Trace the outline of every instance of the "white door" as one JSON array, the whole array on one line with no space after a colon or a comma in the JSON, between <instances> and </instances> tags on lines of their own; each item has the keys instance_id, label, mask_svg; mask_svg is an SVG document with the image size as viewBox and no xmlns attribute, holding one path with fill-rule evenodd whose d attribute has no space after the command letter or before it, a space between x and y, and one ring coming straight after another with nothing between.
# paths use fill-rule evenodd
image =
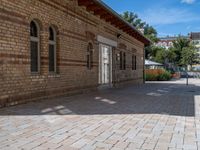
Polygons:
<instances>
[{"instance_id":1,"label":"white door","mask_svg":"<svg viewBox=\"0 0 200 150\"><path fill-rule=\"evenodd\" d=\"M100 47L100 55L98 56L100 56L99 60L100 58L99 71L99 76L100 84L103 85L111 85L112 81L112 48L109 46L101 44Z\"/></svg>"}]
</instances>

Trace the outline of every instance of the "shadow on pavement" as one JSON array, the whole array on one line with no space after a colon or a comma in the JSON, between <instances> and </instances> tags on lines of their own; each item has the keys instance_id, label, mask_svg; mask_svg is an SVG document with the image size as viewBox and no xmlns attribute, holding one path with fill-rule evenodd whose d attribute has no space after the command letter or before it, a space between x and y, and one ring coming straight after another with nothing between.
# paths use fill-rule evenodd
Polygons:
<instances>
[{"instance_id":1,"label":"shadow on pavement","mask_svg":"<svg viewBox=\"0 0 200 150\"><path fill-rule=\"evenodd\" d=\"M109 89L96 92L88 94L68 97L63 97L45 100L44 101L32 102L27 104L4 108L0 110L0 116L9 115L23 116L28 115L112 115L135 114L161 114L181 116L189 116L194 117L195 113L195 109L194 98L195 95L200 95L200 87L193 85L186 86L183 84L179 84L153 83L148 83L144 85L130 86L125 88L113 89Z\"/></svg>"}]
</instances>

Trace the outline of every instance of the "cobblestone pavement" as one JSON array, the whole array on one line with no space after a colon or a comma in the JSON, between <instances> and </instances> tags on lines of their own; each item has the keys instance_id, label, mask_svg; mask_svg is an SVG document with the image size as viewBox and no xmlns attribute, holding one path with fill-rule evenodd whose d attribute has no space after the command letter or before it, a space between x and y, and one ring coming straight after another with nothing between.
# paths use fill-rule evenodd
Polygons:
<instances>
[{"instance_id":1,"label":"cobblestone pavement","mask_svg":"<svg viewBox=\"0 0 200 150\"><path fill-rule=\"evenodd\" d=\"M69 97L56 98L47 100L20 105L14 107L6 108L0 110L0 149L5 150L13 150L20 149L27 150L31 149L36 150L54 149L63 150L76 150L80 149L87 150L98 150L102 149L109 150L135 150L139 149L144 150L195 150L200 149L200 85L195 80L191 79L192 85L186 86L183 80L166 82L148 83L144 85L133 86L125 88L104 90L88 94Z\"/></svg>"}]
</instances>

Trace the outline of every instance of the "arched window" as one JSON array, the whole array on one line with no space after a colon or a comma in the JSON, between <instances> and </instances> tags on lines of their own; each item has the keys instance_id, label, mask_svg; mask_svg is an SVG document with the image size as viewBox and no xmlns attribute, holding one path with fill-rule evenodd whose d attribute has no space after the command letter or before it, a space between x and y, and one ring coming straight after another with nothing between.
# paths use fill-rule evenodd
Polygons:
<instances>
[{"instance_id":1,"label":"arched window","mask_svg":"<svg viewBox=\"0 0 200 150\"><path fill-rule=\"evenodd\" d=\"M50 27L49 28L49 72L56 72L56 33L54 28Z\"/></svg>"},{"instance_id":2,"label":"arched window","mask_svg":"<svg viewBox=\"0 0 200 150\"><path fill-rule=\"evenodd\" d=\"M39 27L37 23L38 22L32 21L31 20L30 27L30 51L31 55L30 53L31 57L31 72L37 72L35 73L39 72L39 64L40 60L39 56L40 58L39 53L40 55L39 50L40 45L39 42L40 44L39 31Z\"/></svg>"},{"instance_id":3,"label":"arched window","mask_svg":"<svg viewBox=\"0 0 200 150\"><path fill-rule=\"evenodd\" d=\"M89 43L87 49L87 68L91 70L93 66L93 47L92 43Z\"/></svg>"}]
</instances>

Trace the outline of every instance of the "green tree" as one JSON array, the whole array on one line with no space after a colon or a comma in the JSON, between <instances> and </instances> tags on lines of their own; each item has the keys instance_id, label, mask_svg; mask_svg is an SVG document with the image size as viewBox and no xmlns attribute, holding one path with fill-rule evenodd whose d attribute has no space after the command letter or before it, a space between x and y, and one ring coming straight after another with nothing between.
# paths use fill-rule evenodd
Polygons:
<instances>
[{"instance_id":1,"label":"green tree","mask_svg":"<svg viewBox=\"0 0 200 150\"><path fill-rule=\"evenodd\" d=\"M157 31L151 26L145 22L140 19L137 14L136 14L132 12L127 11L120 15L122 16L121 17L124 19L133 26L138 29L144 29L144 35L148 38L153 42L157 42L158 40L157 35Z\"/></svg>"},{"instance_id":2,"label":"green tree","mask_svg":"<svg viewBox=\"0 0 200 150\"><path fill-rule=\"evenodd\" d=\"M158 42L157 33L156 29L151 26L145 22L140 19L137 14L134 14L136 13L126 11L122 15L121 13L122 18L126 20L128 22L133 26L138 29L143 29L144 31L144 36L151 40L154 43ZM154 46L148 46L146 47L145 48L145 58L148 59L152 59L150 58L155 57L155 54L152 53L156 53L153 51L155 51Z\"/></svg>"},{"instance_id":3,"label":"green tree","mask_svg":"<svg viewBox=\"0 0 200 150\"><path fill-rule=\"evenodd\" d=\"M159 49L158 50L156 53L155 57L153 59L154 61L164 64L165 62L165 57L166 53L165 55L165 50L161 48Z\"/></svg>"},{"instance_id":4,"label":"green tree","mask_svg":"<svg viewBox=\"0 0 200 150\"><path fill-rule=\"evenodd\" d=\"M174 63L177 65L181 66L182 64L181 60L182 56L182 52L184 48L189 47L190 43L190 40L186 38L180 37L178 37L177 40L173 41L173 46L172 50L175 54L176 56L174 60Z\"/></svg>"},{"instance_id":5,"label":"green tree","mask_svg":"<svg viewBox=\"0 0 200 150\"><path fill-rule=\"evenodd\" d=\"M149 59L160 63L163 63L162 59L163 51L164 53L164 48L155 46L153 45L150 46L151 52L150 50L149 56L147 56Z\"/></svg>"},{"instance_id":6,"label":"green tree","mask_svg":"<svg viewBox=\"0 0 200 150\"><path fill-rule=\"evenodd\" d=\"M181 64L184 66L188 66L189 64L192 69L192 65L199 62L199 55L196 47L192 44L191 44L188 46L183 48L181 54L182 58L181 59Z\"/></svg>"},{"instance_id":7,"label":"green tree","mask_svg":"<svg viewBox=\"0 0 200 150\"><path fill-rule=\"evenodd\" d=\"M152 45L151 48L151 52L148 57L149 57L149 59L163 64L166 65L169 63L173 63L176 57L176 55L173 50L174 49L167 49L163 47L160 47Z\"/></svg>"},{"instance_id":8,"label":"green tree","mask_svg":"<svg viewBox=\"0 0 200 150\"><path fill-rule=\"evenodd\" d=\"M138 15L132 12L129 12L128 11L124 12L122 15L121 13L122 18L123 18L133 26L137 28L138 29L140 29L144 27L146 23L144 22L139 18L138 19Z\"/></svg>"},{"instance_id":9,"label":"green tree","mask_svg":"<svg viewBox=\"0 0 200 150\"><path fill-rule=\"evenodd\" d=\"M174 63L174 62L176 58L176 53L175 53L173 48L169 48L166 52L167 52L166 55L166 57L169 63Z\"/></svg>"},{"instance_id":10,"label":"green tree","mask_svg":"<svg viewBox=\"0 0 200 150\"><path fill-rule=\"evenodd\" d=\"M156 29L151 26L148 24L147 23L144 27L144 35L148 38L154 43L158 42L157 33Z\"/></svg>"}]
</instances>

